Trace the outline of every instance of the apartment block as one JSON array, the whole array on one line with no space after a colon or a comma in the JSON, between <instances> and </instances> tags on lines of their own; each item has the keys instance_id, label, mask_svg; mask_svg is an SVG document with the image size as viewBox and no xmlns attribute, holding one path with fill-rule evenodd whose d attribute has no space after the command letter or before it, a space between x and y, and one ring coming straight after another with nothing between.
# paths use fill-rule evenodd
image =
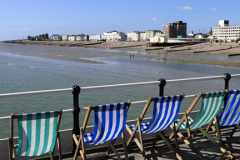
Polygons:
<instances>
[{"instance_id":1,"label":"apartment block","mask_svg":"<svg viewBox=\"0 0 240 160\"><path fill-rule=\"evenodd\" d=\"M185 38L186 37L187 23L183 23L182 21L178 21L175 23L167 23L167 24L163 26L163 34L167 35L168 38L177 38L177 36L181 36L180 35Z\"/></svg>"}]
</instances>

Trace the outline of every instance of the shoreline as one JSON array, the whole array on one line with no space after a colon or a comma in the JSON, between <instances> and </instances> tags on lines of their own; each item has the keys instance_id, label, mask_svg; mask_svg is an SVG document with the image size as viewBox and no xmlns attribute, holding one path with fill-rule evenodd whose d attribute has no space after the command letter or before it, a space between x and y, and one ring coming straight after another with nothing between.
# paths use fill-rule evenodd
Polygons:
<instances>
[{"instance_id":1,"label":"shoreline","mask_svg":"<svg viewBox=\"0 0 240 160\"><path fill-rule=\"evenodd\" d=\"M91 43L91 45L87 45L87 47L75 45L72 47L66 45L58 46L63 43L68 44L79 44L79 42L61 42L63 41L55 42L51 42L58 45L52 45L50 46L60 47L57 49L66 51L66 53L62 56L58 56L57 53L54 55L46 55L48 56L40 55L35 55L31 53L23 54L23 55L54 59L77 62L82 63L103 64L103 62L94 61L85 59L83 58L106 57L115 57L128 58L129 55L123 55L120 53L115 53L114 55L110 48L114 49L125 50L130 51L139 50L144 50L151 55L153 55L155 51L159 54L180 54L178 55L184 54L197 55L206 54L210 54L215 56L222 55L229 55L234 53L236 54L240 53L240 48L239 50L240 45L237 43L213 43L215 44L207 43L203 43L191 45L181 46L175 46L169 49L165 49L162 47L146 47L146 42L101 42L103 43L95 42L81 42L82 44L87 43ZM209 59L187 58L167 58L166 56L165 61L169 61L173 62L195 64L212 65L216 66L240 68L240 62L238 61L215 60ZM70 56L67 54L67 50L74 50L75 47L93 48L100 49L100 51L93 54L94 53L85 54L87 53L81 53L78 58L73 58L78 54L76 53L70 54ZM153 60L164 61L164 58L157 57L145 55L135 55L135 58ZM44 43L50 43L47 41L31 41L24 44L20 43L20 45L24 46L28 46L35 47L31 44L38 44L44 47ZM7 51L7 47L1 47L0 49ZM104 49L108 49L110 52L104 52ZM12 43L2 43L8 45Z\"/></svg>"}]
</instances>

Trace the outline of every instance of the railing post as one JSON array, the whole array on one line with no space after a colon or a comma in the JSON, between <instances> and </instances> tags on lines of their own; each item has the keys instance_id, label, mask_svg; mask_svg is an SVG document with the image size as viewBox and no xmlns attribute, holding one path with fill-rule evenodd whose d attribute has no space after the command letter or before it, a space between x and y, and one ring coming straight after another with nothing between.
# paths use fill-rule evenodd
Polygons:
<instances>
[{"instance_id":1,"label":"railing post","mask_svg":"<svg viewBox=\"0 0 240 160\"><path fill-rule=\"evenodd\" d=\"M229 89L229 80L231 79L231 75L228 73L223 74L227 76L226 77L224 80L225 80L225 90L228 89Z\"/></svg>"},{"instance_id":2,"label":"railing post","mask_svg":"<svg viewBox=\"0 0 240 160\"><path fill-rule=\"evenodd\" d=\"M80 134L79 119L80 108L79 107L79 95L81 88L77 85L75 85L72 87L73 91L72 90L73 98L73 120L74 124L73 125L73 129L72 133L76 135ZM76 147L76 145L73 139L73 151L72 153L74 154Z\"/></svg>"},{"instance_id":3,"label":"railing post","mask_svg":"<svg viewBox=\"0 0 240 160\"><path fill-rule=\"evenodd\" d=\"M162 96L164 96L164 87L166 84L166 80L162 78L158 80L160 81L159 88L159 94L160 98Z\"/></svg>"}]
</instances>

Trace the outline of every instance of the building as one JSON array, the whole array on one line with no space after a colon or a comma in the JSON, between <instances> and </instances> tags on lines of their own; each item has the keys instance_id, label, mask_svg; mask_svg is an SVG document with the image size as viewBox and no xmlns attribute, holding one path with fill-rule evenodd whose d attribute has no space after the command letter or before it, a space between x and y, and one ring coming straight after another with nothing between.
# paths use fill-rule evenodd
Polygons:
<instances>
[{"instance_id":1,"label":"building","mask_svg":"<svg viewBox=\"0 0 240 160\"><path fill-rule=\"evenodd\" d=\"M68 41L76 41L76 36L74 35L69 35L68 37Z\"/></svg>"},{"instance_id":2,"label":"building","mask_svg":"<svg viewBox=\"0 0 240 160\"><path fill-rule=\"evenodd\" d=\"M89 41L89 35L79 34L81 35L77 35L76 37L76 41Z\"/></svg>"},{"instance_id":3,"label":"building","mask_svg":"<svg viewBox=\"0 0 240 160\"><path fill-rule=\"evenodd\" d=\"M62 35L62 41L68 41L68 35Z\"/></svg>"},{"instance_id":4,"label":"building","mask_svg":"<svg viewBox=\"0 0 240 160\"><path fill-rule=\"evenodd\" d=\"M229 21L227 20L219 20L219 26L217 27L213 27L212 33L213 35L213 39L216 40L228 42L232 42L238 40L240 37L240 25L236 26L229 26Z\"/></svg>"},{"instance_id":5,"label":"building","mask_svg":"<svg viewBox=\"0 0 240 160\"><path fill-rule=\"evenodd\" d=\"M104 36L103 34L105 40L108 41L125 41L126 40L126 36L125 33L116 31L112 30L114 31L108 32L104 32Z\"/></svg>"},{"instance_id":6,"label":"building","mask_svg":"<svg viewBox=\"0 0 240 160\"><path fill-rule=\"evenodd\" d=\"M51 40L56 41L61 41L62 40L62 36L58 34L53 34L52 33Z\"/></svg>"},{"instance_id":7,"label":"building","mask_svg":"<svg viewBox=\"0 0 240 160\"><path fill-rule=\"evenodd\" d=\"M146 31L145 32L145 41L150 41L151 38L155 38L153 37L157 35L162 35L162 34L161 30L148 30Z\"/></svg>"},{"instance_id":8,"label":"building","mask_svg":"<svg viewBox=\"0 0 240 160\"><path fill-rule=\"evenodd\" d=\"M140 41L140 32L136 31L132 32L128 32L127 35L127 41Z\"/></svg>"},{"instance_id":9,"label":"building","mask_svg":"<svg viewBox=\"0 0 240 160\"><path fill-rule=\"evenodd\" d=\"M181 36L180 35L185 38L186 37L187 23L183 23L182 21L178 21L175 23L167 23L167 24L163 26L163 34L167 35L168 38L177 38L177 36Z\"/></svg>"},{"instance_id":10,"label":"building","mask_svg":"<svg viewBox=\"0 0 240 160\"><path fill-rule=\"evenodd\" d=\"M146 41L146 36L145 32L140 32L140 41Z\"/></svg>"},{"instance_id":11,"label":"building","mask_svg":"<svg viewBox=\"0 0 240 160\"><path fill-rule=\"evenodd\" d=\"M89 41L101 41L102 39L102 35L89 35Z\"/></svg>"}]
</instances>

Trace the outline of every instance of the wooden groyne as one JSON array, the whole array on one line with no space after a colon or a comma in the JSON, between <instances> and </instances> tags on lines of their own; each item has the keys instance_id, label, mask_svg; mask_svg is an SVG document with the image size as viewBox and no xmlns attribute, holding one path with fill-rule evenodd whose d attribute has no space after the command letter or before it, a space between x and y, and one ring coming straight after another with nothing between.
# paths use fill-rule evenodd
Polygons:
<instances>
[{"instance_id":1,"label":"wooden groyne","mask_svg":"<svg viewBox=\"0 0 240 160\"><path fill-rule=\"evenodd\" d=\"M227 56L239 56L240 54L240 53L232 53Z\"/></svg>"}]
</instances>

